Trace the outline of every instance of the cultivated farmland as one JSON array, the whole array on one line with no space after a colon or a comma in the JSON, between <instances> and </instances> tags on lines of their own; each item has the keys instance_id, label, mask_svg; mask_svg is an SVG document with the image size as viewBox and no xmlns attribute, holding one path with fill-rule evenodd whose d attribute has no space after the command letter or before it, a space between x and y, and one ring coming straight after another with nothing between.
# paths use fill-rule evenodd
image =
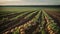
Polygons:
<instances>
[{"instance_id":1,"label":"cultivated farmland","mask_svg":"<svg viewBox=\"0 0 60 34\"><path fill-rule=\"evenodd\" d=\"M42 8L38 7L0 7L0 34L60 34L60 8L44 8L40 7Z\"/></svg>"}]
</instances>

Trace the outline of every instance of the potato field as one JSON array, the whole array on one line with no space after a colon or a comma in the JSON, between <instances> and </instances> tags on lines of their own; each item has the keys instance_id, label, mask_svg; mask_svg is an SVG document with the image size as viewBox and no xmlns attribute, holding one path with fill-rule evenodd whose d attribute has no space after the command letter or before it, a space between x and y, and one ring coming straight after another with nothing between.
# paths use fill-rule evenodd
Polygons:
<instances>
[{"instance_id":1,"label":"potato field","mask_svg":"<svg viewBox=\"0 0 60 34\"><path fill-rule=\"evenodd\" d=\"M60 34L60 8L44 8L40 7L42 8L38 7L0 7L0 34Z\"/></svg>"}]
</instances>

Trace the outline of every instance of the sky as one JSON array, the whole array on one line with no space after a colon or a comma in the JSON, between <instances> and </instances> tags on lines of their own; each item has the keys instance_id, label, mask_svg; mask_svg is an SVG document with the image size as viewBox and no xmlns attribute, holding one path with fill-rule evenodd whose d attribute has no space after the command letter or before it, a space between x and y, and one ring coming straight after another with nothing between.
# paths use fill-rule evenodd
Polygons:
<instances>
[{"instance_id":1,"label":"sky","mask_svg":"<svg viewBox=\"0 0 60 34\"><path fill-rule=\"evenodd\" d=\"M0 0L0 5L60 5L60 0Z\"/></svg>"}]
</instances>

